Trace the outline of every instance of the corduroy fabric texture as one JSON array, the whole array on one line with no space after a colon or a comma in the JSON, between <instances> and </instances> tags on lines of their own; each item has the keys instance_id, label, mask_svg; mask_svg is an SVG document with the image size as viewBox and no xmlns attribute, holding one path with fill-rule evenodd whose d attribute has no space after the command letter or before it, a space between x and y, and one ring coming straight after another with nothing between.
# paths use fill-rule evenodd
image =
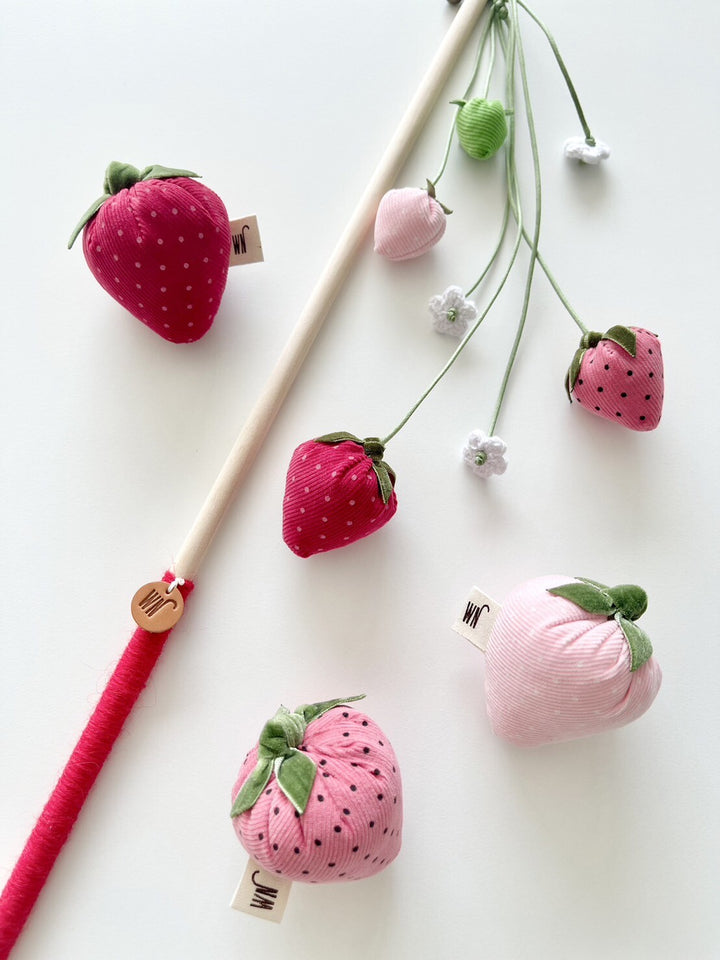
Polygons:
<instances>
[{"instance_id":1,"label":"corduroy fabric texture","mask_svg":"<svg viewBox=\"0 0 720 960\"><path fill-rule=\"evenodd\" d=\"M588 347L583 356L580 371L572 392L576 400L591 413L637 431L648 431L657 427L661 418L664 398L664 375L661 343L656 335L642 328L629 327L636 335L636 353L634 357L613 340L602 340L594 347Z\"/></svg>"},{"instance_id":2,"label":"corduroy fabric texture","mask_svg":"<svg viewBox=\"0 0 720 960\"><path fill-rule=\"evenodd\" d=\"M521 584L509 594L493 627L486 654L485 686L487 711L493 731L504 739L523 746L532 746L584 737L624 725L638 718L650 707L661 685L661 670L653 656L632 673L630 648L616 620L589 613L570 601L546 592L551 588L575 581L571 576L545 576Z\"/></svg>"},{"instance_id":3,"label":"corduroy fabric texture","mask_svg":"<svg viewBox=\"0 0 720 960\"><path fill-rule=\"evenodd\" d=\"M467 154L476 159L487 159L493 156L502 146L507 136L507 124L503 104L497 100L491 101L475 97L460 108L456 121L456 126L460 144Z\"/></svg>"},{"instance_id":4,"label":"corduroy fabric texture","mask_svg":"<svg viewBox=\"0 0 720 960\"><path fill-rule=\"evenodd\" d=\"M382 730L366 715L347 706L338 706L309 723L301 747L318 767L306 812L300 815L280 789L273 773L266 789L253 807L232 820L236 834L251 857L265 869L292 880L316 883L357 880L375 875L394 860L400 850L403 814L401 778L394 750ZM257 744L247 756L232 791L233 801L257 763Z\"/></svg>"},{"instance_id":5,"label":"corduroy fabric texture","mask_svg":"<svg viewBox=\"0 0 720 960\"><path fill-rule=\"evenodd\" d=\"M297 556L306 557L348 545L373 533L389 521L397 510L397 498L394 490L386 504L382 499L372 461L359 444L347 441L332 445L312 440L303 443L294 452L288 469L283 507L283 540Z\"/></svg>"},{"instance_id":6,"label":"corduroy fabric texture","mask_svg":"<svg viewBox=\"0 0 720 960\"><path fill-rule=\"evenodd\" d=\"M230 255L230 230L228 214L222 201L212 190L190 178L141 181L111 197L83 230L83 249L88 266L102 287L130 313L166 340L177 343L190 343L198 340L208 331L217 313L226 284Z\"/></svg>"},{"instance_id":7,"label":"corduroy fabric texture","mask_svg":"<svg viewBox=\"0 0 720 960\"><path fill-rule=\"evenodd\" d=\"M415 258L430 250L441 238L445 232L447 219L442 206L425 189L408 187L388 191L381 200L376 216L374 234L374 251L391 260L400 261Z\"/></svg>"}]
</instances>

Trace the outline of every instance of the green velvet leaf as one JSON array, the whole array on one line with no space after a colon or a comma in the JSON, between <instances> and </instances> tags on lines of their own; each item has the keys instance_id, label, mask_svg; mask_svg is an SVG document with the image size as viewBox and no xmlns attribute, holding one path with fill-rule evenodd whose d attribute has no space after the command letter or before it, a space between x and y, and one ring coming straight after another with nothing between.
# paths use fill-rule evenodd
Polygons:
<instances>
[{"instance_id":1,"label":"green velvet leaf","mask_svg":"<svg viewBox=\"0 0 720 960\"><path fill-rule=\"evenodd\" d=\"M330 710L338 706L357 701L365 698L364 694L345 698L335 699L327 701L302 705L296 708L296 713L301 714L308 724Z\"/></svg>"},{"instance_id":2,"label":"green velvet leaf","mask_svg":"<svg viewBox=\"0 0 720 960\"><path fill-rule=\"evenodd\" d=\"M623 325L616 325L611 328L603 335L603 339L610 340L618 344L628 353L634 358L636 355L636 333Z\"/></svg>"},{"instance_id":3,"label":"green velvet leaf","mask_svg":"<svg viewBox=\"0 0 720 960\"><path fill-rule=\"evenodd\" d=\"M314 438L316 442L332 445L338 444L342 442L349 441L356 443L362 446L364 441L345 431L339 431Z\"/></svg>"},{"instance_id":4,"label":"green velvet leaf","mask_svg":"<svg viewBox=\"0 0 720 960\"><path fill-rule=\"evenodd\" d=\"M577 576L576 579L586 584L590 584L603 590L610 591L606 584L601 583L588 578Z\"/></svg>"},{"instance_id":5,"label":"green velvet leaf","mask_svg":"<svg viewBox=\"0 0 720 960\"><path fill-rule=\"evenodd\" d=\"M155 179L186 178L199 178L202 176L189 170L174 168L170 168L155 164L145 168L142 172L140 179L144 181Z\"/></svg>"},{"instance_id":6,"label":"green velvet leaf","mask_svg":"<svg viewBox=\"0 0 720 960\"><path fill-rule=\"evenodd\" d=\"M647 610L648 600L646 592L640 586L629 584L622 584L607 590L613 600L621 616L632 621L637 620Z\"/></svg>"},{"instance_id":7,"label":"green velvet leaf","mask_svg":"<svg viewBox=\"0 0 720 960\"><path fill-rule=\"evenodd\" d=\"M304 813L308 802L316 774L316 764L305 753L296 750L288 756L279 760L276 764L276 776L279 787L300 814Z\"/></svg>"},{"instance_id":8,"label":"green velvet leaf","mask_svg":"<svg viewBox=\"0 0 720 960\"><path fill-rule=\"evenodd\" d=\"M273 771L274 760L269 759L259 760L255 768L243 785L236 798L231 810L231 817L234 818L252 807L258 800L270 779Z\"/></svg>"},{"instance_id":9,"label":"green velvet leaf","mask_svg":"<svg viewBox=\"0 0 720 960\"><path fill-rule=\"evenodd\" d=\"M631 671L635 671L652 656L653 651L652 644L648 635L639 627L633 622L623 617L618 616L617 621L627 640L631 651Z\"/></svg>"},{"instance_id":10,"label":"green velvet leaf","mask_svg":"<svg viewBox=\"0 0 720 960\"><path fill-rule=\"evenodd\" d=\"M393 470L383 461L378 462L373 462L373 468L378 480L378 484L379 490L383 503L387 504L393 492L396 476Z\"/></svg>"},{"instance_id":11,"label":"green velvet leaf","mask_svg":"<svg viewBox=\"0 0 720 960\"><path fill-rule=\"evenodd\" d=\"M571 395L577 381L581 367L583 357L585 352L585 348L581 347L576 350L566 375L565 384L566 392L569 400L572 400Z\"/></svg>"},{"instance_id":12,"label":"green velvet leaf","mask_svg":"<svg viewBox=\"0 0 720 960\"><path fill-rule=\"evenodd\" d=\"M88 209L83 215L71 234L67 247L71 249L75 241L85 225L95 216L103 204L110 198L110 194L103 194L103 196L99 197Z\"/></svg>"},{"instance_id":13,"label":"green velvet leaf","mask_svg":"<svg viewBox=\"0 0 720 960\"><path fill-rule=\"evenodd\" d=\"M615 605L607 591L589 583L581 582L563 585L548 589L549 593L569 600L587 612L609 616L613 615L616 609Z\"/></svg>"}]
</instances>

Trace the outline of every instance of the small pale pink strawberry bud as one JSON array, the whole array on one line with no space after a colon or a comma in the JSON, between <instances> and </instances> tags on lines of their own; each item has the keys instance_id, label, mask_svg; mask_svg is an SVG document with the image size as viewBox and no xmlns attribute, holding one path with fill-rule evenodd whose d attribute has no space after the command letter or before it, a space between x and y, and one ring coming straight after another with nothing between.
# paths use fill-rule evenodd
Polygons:
<instances>
[{"instance_id":1,"label":"small pale pink strawberry bud","mask_svg":"<svg viewBox=\"0 0 720 960\"><path fill-rule=\"evenodd\" d=\"M447 221L446 210L435 197L432 184L428 183L428 189L410 187L391 190L384 195L379 205L375 220L374 243L375 251L390 260L401 261L418 257L431 249L443 237Z\"/></svg>"}]
</instances>

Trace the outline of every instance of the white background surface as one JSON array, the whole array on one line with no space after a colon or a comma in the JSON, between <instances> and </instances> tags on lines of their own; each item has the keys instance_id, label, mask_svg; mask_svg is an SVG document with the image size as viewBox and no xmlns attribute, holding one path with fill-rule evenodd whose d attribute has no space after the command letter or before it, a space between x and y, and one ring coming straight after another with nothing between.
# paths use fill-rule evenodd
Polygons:
<instances>
[{"instance_id":1,"label":"white background surface","mask_svg":"<svg viewBox=\"0 0 720 960\"><path fill-rule=\"evenodd\" d=\"M562 958L707 960L720 956L718 806L717 441L716 88L717 5L642 1L615 6L537 1L568 59L595 134L613 145L613 158L601 169L575 167L560 156L563 139L580 131L550 50L528 22L525 31L545 185L543 252L591 329L629 322L661 333L666 361L666 412L657 432L634 435L568 404L561 384L579 335L539 274L523 347L497 431L509 444L509 472L484 484L463 468L458 455L469 430L487 425L520 304L521 270L460 364L386 451L398 475L399 513L381 533L345 550L301 562L281 542L281 501L287 460L299 441L339 428L364 436L388 432L442 365L453 343L431 332L425 301L450 283L471 282L494 244L501 208L499 162L482 168L456 152L442 183L441 198L455 211L442 244L424 260L398 266L381 261L367 244L199 576L193 600L99 781L13 955L19 960L304 958ZM2 57L4 184L2 192L2 644L0 648L0 880L10 870L132 629L127 606L135 589L168 566L454 12L443 0L171 3L131 0L120 5L5 1ZM406 797L405 843L397 862L373 880L340 886L294 888L280 928L234 912L227 905L246 861L229 823L229 791L242 758L275 707L359 692L401 759ZM651 604L643 621L664 671L664 686L651 712L625 730L529 752L509 747L490 734L484 710L482 655L448 629L473 582L500 600L517 582L556 572L645 585ZM101 189L104 168L111 159L196 168L236 216L258 213L267 263L234 270L212 333L190 348L168 345L123 312L92 279L79 249L64 249L72 226ZM473 52L469 48L400 180L418 186L438 170L455 96L463 91ZM523 192L531 200L530 167L524 165Z\"/></svg>"}]
</instances>

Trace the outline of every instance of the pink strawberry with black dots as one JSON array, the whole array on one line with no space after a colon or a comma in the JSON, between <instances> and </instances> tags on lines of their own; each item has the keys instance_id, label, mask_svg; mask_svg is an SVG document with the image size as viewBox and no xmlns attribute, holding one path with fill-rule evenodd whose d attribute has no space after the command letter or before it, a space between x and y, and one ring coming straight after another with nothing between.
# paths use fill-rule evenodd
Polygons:
<instances>
[{"instance_id":1,"label":"pink strawberry with black dots","mask_svg":"<svg viewBox=\"0 0 720 960\"><path fill-rule=\"evenodd\" d=\"M283 539L290 549L300 557L306 557L348 545L373 533L389 521L397 510L397 498L394 490L395 474L383 459L384 447L377 437L361 440L346 432L337 432L302 443L294 452L288 469L283 508Z\"/></svg>"},{"instance_id":2,"label":"pink strawberry with black dots","mask_svg":"<svg viewBox=\"0 0 720 960\"><path fill-rule=\"evenodd\" d=\"M70 239L70 247L83 229L83 249L89 268L102 287L131 314L166 340L176 343L190 343L198 340L209 330L218 311L226 283L230 257L230 228L228 214L222 201L213 191L196 181L197 173L154 165L141 171L131 165L114 162L107 168L103 194L84 215Z\"/></svg>"},{"instance_id":3,"label":"pink strawberry with black dots","mask_svg":"<svg viewBox=\"0 0 720 960\"><path fill-rule=\"evenodd\" d=\"M283 706L265 726L255 747L248 753L232 791L232 815L235 832L250 856L264 869L292 880L312 883L341 882L373 877L395 859L401 847L403 811L402 788L397 758L386 735L371 718L347 705L361 696L302 705L292 712Z\"/></svg>"},{"instance_id":4,"label":"pink strawberry with black dots","mask_svg":"<svg viewBox=\"0 0 720 960\"><path fill-rule=\"evenodd\" d=\"M661 418L664 395L664 377L662 352L659 339L655 334L638 327L614 326L604 334L592 332L585 333L566 376L566 390L570 399L574 396L578 403L592 413L636 431L648 431L656 428Z\"/></svg>"}]
</instances>

